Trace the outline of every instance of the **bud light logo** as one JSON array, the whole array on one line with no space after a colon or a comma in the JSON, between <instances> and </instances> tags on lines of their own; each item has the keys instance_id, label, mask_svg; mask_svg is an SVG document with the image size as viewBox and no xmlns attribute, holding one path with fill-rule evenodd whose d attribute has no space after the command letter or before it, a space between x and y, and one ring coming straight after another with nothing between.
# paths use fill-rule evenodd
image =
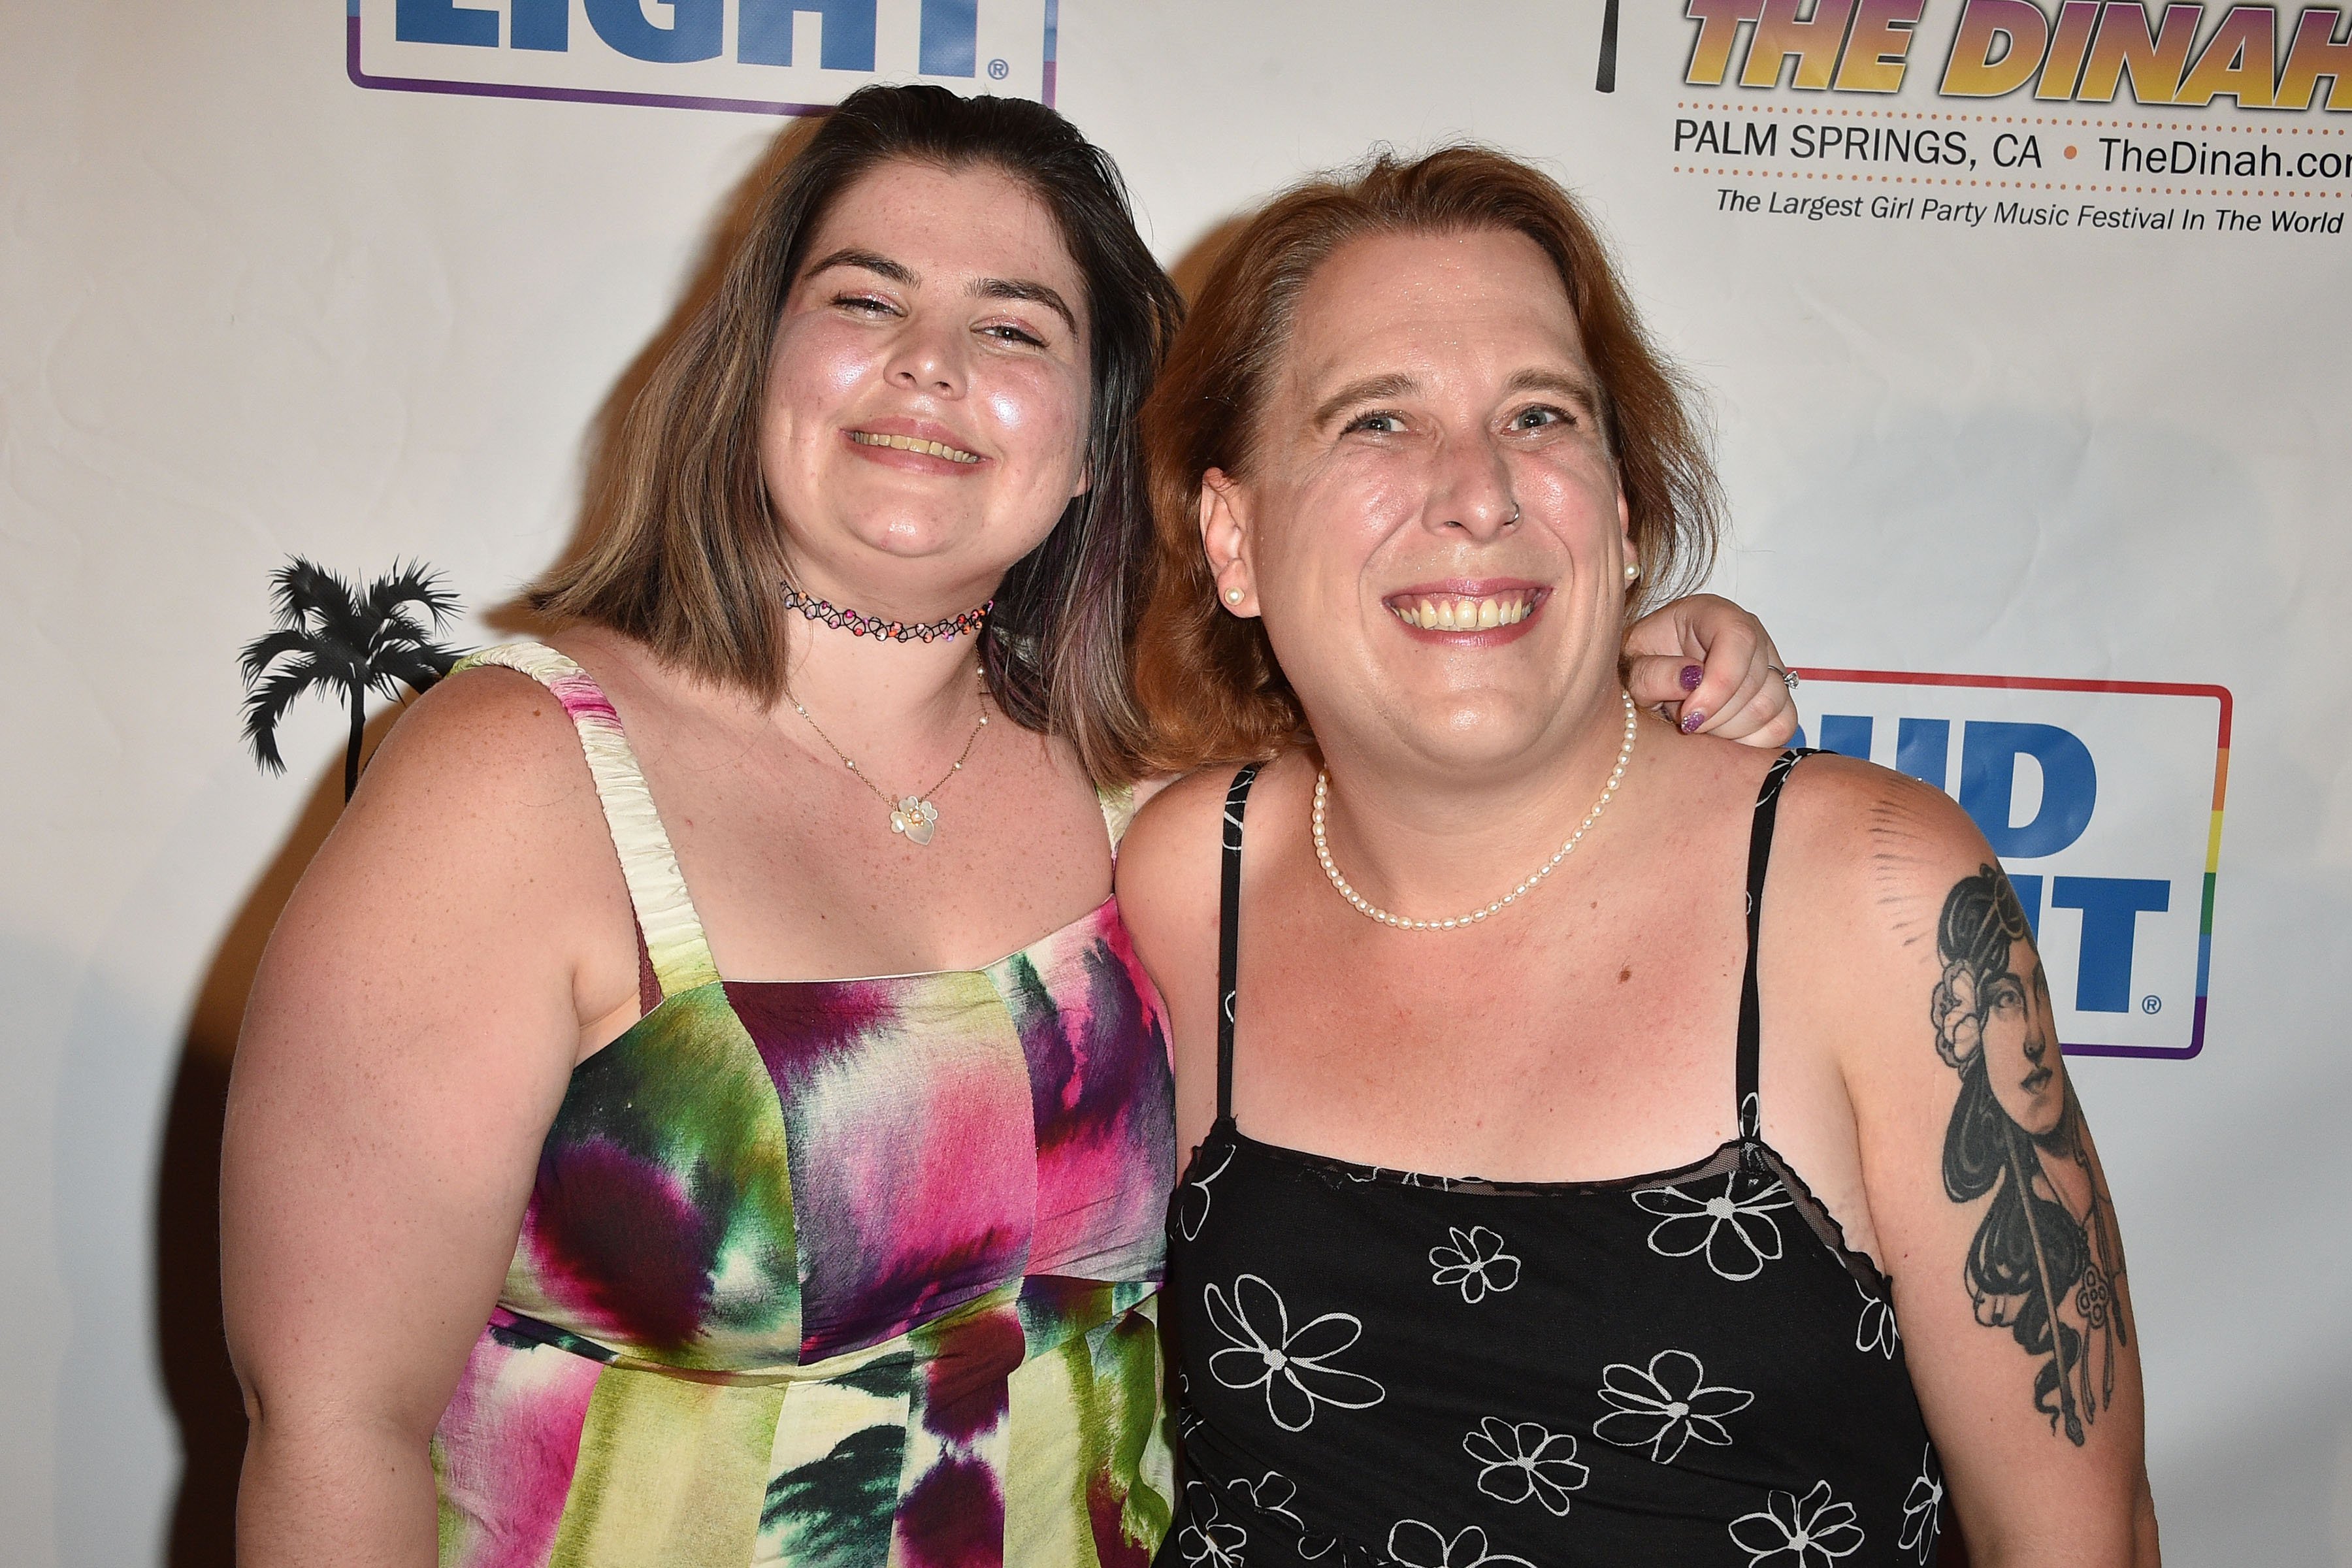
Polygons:
<instances>
[{"instance_id":1,"label":"bud light logo","mask_svg":"<svg viewBox=\"0 0 2352 1568\"><path fill-rule=\"evenodd\" d=\"M2064 1049L2078 1054L2189 1058L2201 1049L2231 708L2223 687L1824 670L1802 670L1811 719L1799 742L1873 761L1928 783L1956 797L1999 856L2037 933Z\"/></svg>"},{"instance_id":2,"label":"bud light logo","mask_svg":"<svg viewBox=\"0 0 2352 1568\"><path fill-rule=\"evenodd\" d=\"M608 102L778 114L821 113L860 87L881 81L927 81L961 91L1055 100L1056 0L347 0L348 72L357 86L401 90Z\"/></svg>"}]
</instances>

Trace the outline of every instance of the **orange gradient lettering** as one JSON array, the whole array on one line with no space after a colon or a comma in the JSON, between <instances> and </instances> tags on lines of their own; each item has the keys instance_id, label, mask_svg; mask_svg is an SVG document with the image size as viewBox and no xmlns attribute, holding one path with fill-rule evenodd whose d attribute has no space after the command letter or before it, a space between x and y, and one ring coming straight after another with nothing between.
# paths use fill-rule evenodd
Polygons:
<instances>
[{"instance_id":1,"label":"orange gradient lettering","mask_svg":"<svg viewBox=\"0 0 2352 1568\"><path fill-rule=\"evenodd\" d=\"M2275 108L2307 110L2312 105L2320 76L2332 79L2326 106L2330 111L2352 110L2352 36L2338 42L2333 34L2344 13L2313 7L2302 13L2275 96Z\"/></svg>"},{"instance_id":2,"label":"orange gradient lettering","mask_svg":"<svg viewBox=\"0 0 2352 1568\"><path fill-rule=\"evenodd\" d=\"M1726 79L1741 25L1758 23L1763 13L1766 0L1688 0L1685 16L1700 24L1685 79L1691 85L1721 86Z\"/></svg>"},{"instance_id":3,"label":"orange gradient lettering","mask_svg":"<svg viewBox=\"0 0 2352 1568\"><path fill-rule=\"evenodd\" d=\"M1784 61L1792 58L1797 61L1791 86L1800 89L1820 91L1831 87L1856 0L1813 0L1811 19L1799 18L1800 0L1768 0L1762 18L1757 25L1740 81L1744 88L1769 88L1777 85Z\"/></svg>"},{"instance_id":4,"label":"orange gradient lettering","mask_svg":"<svg viewBox=\"0 0 2352 1568\"><path fill-rule=\"evenodd\" d=\"M2003 96L2022 87L2041 66L2050 41L2049 19L2034 0L1969 0L1956 32L1938 93L1947 97L1988 98Z\"/></svg>"},{"instance_id":5,"label":"orange gradient lettering","mask_svg":"<svg viewBox=\"0 0 2352 1568\"><path fill-rule=\"evenodd\" d=\"M2111 3L2105 5L2076 100L2105 103L2113 100L2124 73L2129 72L2134 99L2143 105L2174 103L2203 14L2199 4L2174 4L2166 5L2160 33L2152 24L2145 4L2130 3Z\"/></svg>"},{"instance_id":6,"label":"orange gradient lettering","mask_svg":"<svg viewBox=\"0 0 2352 1568\"><path fill-rule=\"evenodd\" d=\"M2035 91L2037 100L2071 100L2082 71L2101 7L2100 0L2066 0L2062 8Z\"/></svg>"},{"instance_id":7,"label":"orange gradient lettering","mask_svg":"<svg viewBox=\"0 0 2352 1568\"><path fill-rule=\"evenodd\" d=\"M1864 0L1838 72L1836 87L1839 91L1896 93L1902 86L1914 32L1925 10L1926 0Z\"/></svg>"},{"instance_id":8,"label":"orange gradient lettering","mask_svg":"<svg viewBox=\"0 0 2352 1568\"><path fill-rule=\"evenodd\" d=\"M2203 107L2219 96L2232 96L2242 108L2269 108L2272 104L2276 61L2276 20L2273 9L2266 5L2238 5L2228 13L2200 55L2179 90L2176 100L2183 105Z\"/></svg>"}]
</instances>

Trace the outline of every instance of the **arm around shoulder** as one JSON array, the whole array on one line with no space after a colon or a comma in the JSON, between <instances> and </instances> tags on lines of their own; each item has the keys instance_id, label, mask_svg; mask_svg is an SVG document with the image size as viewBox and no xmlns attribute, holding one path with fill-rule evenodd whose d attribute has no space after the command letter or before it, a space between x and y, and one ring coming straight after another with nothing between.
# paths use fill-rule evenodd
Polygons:
<instances>
[{"instance_id":1,"label":"arm around shoulder","mask_svg":"<svg viewBox=\"0 0 2352 1568\"><path fill-rule=\"evenodd\" d=\"M427 1442L492 1304L512 1250L539 1149L580 1047L584 954L627 941L626 895L607 850L593 789L570 724L550 693L517 675L482 672L446 682L401 720L282 913L257 977L232 1076L223 1168L223 1269L227 1330L252 1424L238 1508L242 1563L431 1563L437 1531Z\"/></svg>"},{"instance_id":2,"label":"arm around shoulder","mask_svg":"<svg viewBox=\"0 0 2352 1568\"><path fill-rule=\"evenodd\" d=\"M1808 890L1811 989L1822 999L1853 1108L1867 1202L1894 1291L1906 1356L1975 1564L2155 1564L2155 1520L2145 1472L2140 1359L2115 1207L2061 1050L2033 930L1998 861L1970 820L1940 791L1864 763L1820 756L1800 770L1790 797Z\"/></svg>"}]
</instances>

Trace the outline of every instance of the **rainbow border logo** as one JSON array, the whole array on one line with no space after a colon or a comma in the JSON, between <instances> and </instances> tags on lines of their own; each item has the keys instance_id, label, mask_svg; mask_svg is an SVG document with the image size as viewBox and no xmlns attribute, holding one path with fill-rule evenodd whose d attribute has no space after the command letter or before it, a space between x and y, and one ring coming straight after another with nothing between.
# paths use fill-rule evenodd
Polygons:
<instances>
[{"instance_id":1,"label":"rainbow border logo","mask_svg":"<svg viewBox=\"0 0 2352 1568\"><path fill-rule=\"evenodd\" d=\"M2215 756L2202 866L2201 896L2198 931L2193 1011L2189 1040L2185 1047L2158 1046L2062 1040L2063 1050L2074 1055L2186 1060L2200 1054L2206 1037L2212 934L2233 714L2233 699L2228 688L2207 684L2086 680L2033 677L1987 676L1798 667L1797 673L1808 682L2001 689L2077 694L2107 694L2196 699L2214 701L2218 707Z\"/></svg>"}]
</instances>

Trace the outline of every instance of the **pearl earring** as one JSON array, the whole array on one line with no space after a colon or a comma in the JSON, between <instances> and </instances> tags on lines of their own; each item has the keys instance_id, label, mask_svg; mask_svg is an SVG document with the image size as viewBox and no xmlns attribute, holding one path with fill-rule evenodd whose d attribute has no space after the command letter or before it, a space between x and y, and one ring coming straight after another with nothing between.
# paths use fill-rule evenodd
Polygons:
<instances>
[{"instance_id":1,"label":"pearl earring","mask_svg":"<svg viewBox=\"0 0 2352 1568\"><path fill-rule=\"evenodd\" d=\"M1225 590L1225 598L1230 604L1239 605L1245 597L1245 591L1238 586Z\"/></svg>"},{"instance_id":2,"label":"pearl earring","mask_svg":"<svg viewBox=\"0 0 2352 1568\"><path fill-rule=\"evenodd\" d=\"M1624 566L1624 574L1625 581L1630 584L1637 580L1642 573L1639 564L1629 563Z\"/></svg>"}]
</instances>

